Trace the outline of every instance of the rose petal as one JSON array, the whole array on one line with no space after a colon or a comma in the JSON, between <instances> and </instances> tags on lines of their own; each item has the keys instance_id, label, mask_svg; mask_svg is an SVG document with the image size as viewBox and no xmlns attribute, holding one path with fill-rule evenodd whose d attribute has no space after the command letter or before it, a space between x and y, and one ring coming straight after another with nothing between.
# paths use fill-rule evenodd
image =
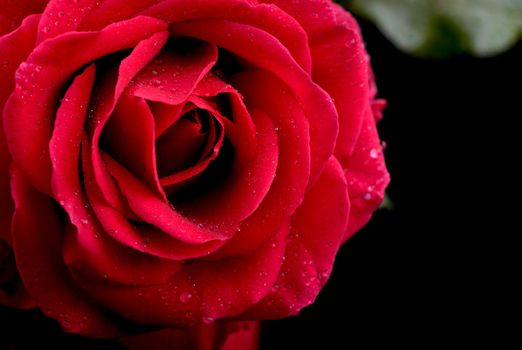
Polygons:
<instances>
[{"instance_id":1,"label":"rose petal","mask_svg":"<svg viewBox=\"0 0 522 350\"><path fill-rule=\"evenodd\" d=\"M197 84L210 70L216 64L218 52L215 46L207 44L202 44L189 52L182 52L170 51L161 54L136 77L129 88L129 93L152 101L161 102L174 105L179 104L186 100Z\"/></svg>"},{"instance_id":2,"label":"rose petal","mask_svg":"<svg viewBox=\"0 0 522 350\"><path fill-rule=\"evenodd\" d=\"M369 89L367 81L368 71L368 63L363 41L356 31L346 27L331 25L329 30L325 30L319 35L315 36L311 44L314 65L313 70L314 80L328 92L334 100L339 114L339 134L335 153L340 156L350 154L353 150L359 132L362 124L365 107L369 98Z\"/></svg>"},{"instance_id":3,"label":"rose petal","mask_svg":"<svg viewBox=\"0 0 522 350\"><path fill-rule=\"evenodd\" d=\"M55 197L65 209L72 223L76 226L77 232L69 232L64 243L64 256L70 267L74 265L89 266L92 273L96 273L100 276L106 275L108 279L116 282L137 283L150 283L165 280L165 276L169 276L175 269L175 264L161 261L152 257L148 257L136 252L129 251L107 239L97 223L80 183L78 163L86 110L95 76L95 66L90 66L75 79L67 91L57 114L53 136L50 143L50 152L53 164L52 180ZM85 155L89 156L88 149L84 148L83 165L84 185L92 191L94 184L92 180L92 171L85 159Z\"/></svg>"},{"instance_id":4,"label":"rose petal","mask_svg":"<svg viewBox=\"0 0 522 350\"><path fill-rule=\"evenodd\" d=\"M137 224L131 225L126 217L113 208L93 203L98 218L101 222L107 234L128 247L160 258L174 260L194 259L208 255L222 246L223 241L211 241L200 244L188 244L172 238L164 232L148 224ZM179 268L175 264L171 264L172 268L168 274L172 274Z\"/></svg>"},{"instance_id":5,"label":"rose petal","mask_svg":"<svg viewBox=\"0 0 522 350\"><path fill-rule=\"evenodd\" d=\"M93 95L93 102L91 102L92 114L87 129L92 137L91 143L92 151L91 150L94 174L99 187L108 201L112 206L125 212L125 206L118 191L103 162L99 148L99 141L105 126L116 106L118 101L126 88L139 71L157 55L165 43L168 37L165 32L161 32L154 34L149 38L142 40L133 50L120 64L118 69L111 72L100 81ZM156 189L155 193L165 199L163 191L157 187L156 173L148 175L153 178L152 183Z\"/></svg>"},{"instance_id":6,"label":"rose petal","mask_svg":"<svg viewBox=\"0 0 522 350\"><path fill-rule=\"evenodd\" d=\"M98 221L97 216L99 212L102 220L103 208L113 209L106 201L97 187L94 178L93 170L89 160L91 156L89 152L90 146L85 136L82 141L82 161L85 191L88 196L89 202L81 191L77 197L78 203L73 203L72 208L81 211L89 219L80 221L77 234L71 233L67 235L64 247L64 256L69 268L74 274L77 280L87 279L92 283L103 283L112 282L124 285L146 285L162 283L169 279L179 268L179 262L156 258L158 257L143 253L139 250L129 249L112 238L117 232L104 232ZM85 203L90 203L90 206L85 207ZM90 210L94 210L95 216Z\"/></svg>"},{"instance_id":7,"label":"rose petal","mask_svg":"<svg viewBox=\"0 0 522 350\"><path fill-rule=\"evenodd\" d=\"M27 309L36 307L35 301L32 298L28 293L19 275L16 265L15 259L12 248L8 243L0 239L0 304L20 309Z\"/></svg>"},{"instance_id":8,"label":"rose petal","mask_svg":"<svg viewBox=\"0 0 522 350\"><path fill-rule=\"evenodd\" d=\"M165 24L152 18L136 17L131 20L114 24L98 32L73 32L64 34L54 39L43 42L33 51L27 60L17 72L17 85L16 89L7 102L4 111L4 129L11 154L14 159L28 177L29 181L40 191L50 194L51 190L50 174L51 168L48 146L51 135L52 121L54 120L55 104L49 101L58 101L63 86L73 73L87 63L95 59L113 52L132 47L141 40L150 36L154 33L165 29ZM132 30L140 27L140 31Z\"/></svg>"},{"instance_id":9,"label":"rose petal","mask_svg":"<svg viewBox=\"0 0 522 350\"><path fill-rule=\"evenodd\" d=\"M155 122L155 134L158 139L164 132L180 118L191 110L195 108L195 106L188 104L182 103L177 105L173 105L157 102L151 101L147 101L148 104L154 116Z\"/></svg>"},{"instance_id":10,"label":"rose petal","mask_svg":"<svg viewBox=\"0 0 522 350\"><path fill-rule=\"evenodd\" d=\"M361 127L365 109L369 96L367 80L368 72L368 61L362 38L357 23L347 11L338 5L326 0L302 0L298 6L284 0L267 0L267 2L276 4L298 20L308 34L313 64L313 79L330 94L334 100L339 114L339 134L336 147L336 153L339 157L348 155L352 152Z\"/></svg>"},{"instance_id":11,"label":"rose petal","mask_svg":"<svg viewBox=\"0 0 522 350\"><path fill-rule=\"evenodd\" d=\"M143 99L125 94L123 94L118 102L114 111L106 124L102 139L107 146L107 149L111 156L137 177L153 191L163 197L163 191L158 177L158 173L156 167L156 148L154 130L154 118L147 104Z\"/></svg>"},{"instance_id":12,"label":"rose petal","mask_svg":"<svg viewBox=\"0 0 522 350\"><path fill-rule=\"evenodd\" d=\"M194 118L186 117L180 119L166 131L162 137L157 139L156 144L156 156L158 167L159 176L164 176L172 174L188 168L196 163L202 155L202 150L206 149L207 142L215 146L216 142L215 136L210 137L209 133L216 133L215 127L213 122L214 116L203 117L209 119L208 123L211 124L208 131L203 131L199 118L200 112L194 111ZM207 138L213 138L210 143Z\"/></svg>"},{"instance_id":13,"label":"rose petal","mask_svg":"<svg viewBox=\"0 0 522 350\"><path fill-rule=\"evenodd\" d=\"M285 259L278 279L269 294L242 317L263 319L285 317L296 314L304 307L312 303L329 276L335 257L347 226L347 220L350 207L343 171L339 163L335 158L331 158L315 184L309 190L302 205L298 209L292 219L290 237L285 253Z\"/></svg>"},{"instance_id":14,"label":"rose petal","mask_svg":"<svg viewBox=\"0 0 522 350\"><path fill-rule=\"evenodd\" d=\"M77 30L83 31L94 30L98 30L112 23L125 20L136 16L140 12L149 7L164 0L133 0L131 6L128 0L104 0L92 11L86 13L82 20Z\"/></svg>"},{"instance_id":15,"label":"rose petal","mask_svg":"<svg viewBox=\"0 0 522 350\"><path fill-rule=\"evenodd\" d=\"M130 207L134 213L147 223L151 224L162 230L173 237L183 242L195 244L203 243L215 240L225 240L231 233L231 229L222 227L218 230L213 230L201 224L197 224L182 216L170 207L168 203L159 198L151 192L138 180L116 162L109 157L105 157L109 171L115 179L119 187L126 198Z\"/></svg>"},{"instance_id":16,"label":"rose petal","mask_svg":"<svg viewBox=\"0 0 522 350\"><path fill-rule=\"evenodd\" d=\"M2 78L0 81L0 110L3 110L4 104L14 87L14 73L20 64L30 53L34 45L39 16L30 16L25 19L20 27L15 31L0 38L0 50L3 54L0 58L0 71ZM4 131L3 122L0 122L0 238L5 240L11 243L11 229L10 231L11 220L14 208L10 193L10 185L9 172L11 159L5 138Z\"/></svg>"},{"instance_id":17,"label":"rose petal","mask_svg":"<svg viewBox=\"0 0 522 350\"><path fill-rule=\"evenodd\" d=\"M195 181L199 175L205 171L208 167L218 156L223 144L225 133L222 118L220 118L215 121L215 116L212 116L210 129L214 135L217 131L215 129L219 124L218 138L207 135L208 138L214 138L214 143L207 139L207 156L200 160L195 164L187 168L175 173L162 178L160 181L166 193L170 194L183 186ZM183 154L183 153L187 152L187 145L186 144L179 143L179 152ZM182 141L181 137L174 140L172 135L165 135L165 137L170 137L171 139L170 143ZM208 106L199 105L200 108L208 108ZM216 111L208 111L212 114L216 114ZM175 148L171 148L171 151L175 151ZM215 124L217 126L211 126Z\"/></svg>"},{"instance_id":18,"label":"rose petal","mask_svg":"<svg viewBox=\"0 0 522 350\"><path fill-rule=\"evenodd\" d=\"M278 163L278 154L277 135L272 122L263 112L252 110L251 114L257 131L257 151L254 158L243 158L241 153L235 156L231 171L225 180L216 189L211 189L201 196L189 201L175 204L176 208L182 211L189 217L196 221L219 227L232 227L236 228L261 205L274 180ZM172 198L175 202L175 193Z\"/></svg>"},{"instance_id":19,"label":"rose petal","mask_svg":"<svg viewBox=\"0 0 522 350\"><path fill-rule=\"evenodd\" d=\"M222 112L224 113L228 112L231 115L224 115L222 119L227 125L227 136L235 147L237 154L240 154L240 158L249 159L255 155L256 149L256 129L251 116L243 101L243 97L236 89L213 74L208 74L198 85L194 91L194 95L207 97L216 97L223 98L229 105L229 110ZM192 96L190 100L195 103L202 100L196 96ZM219 99L217 102L217 108L219 108ZM227 123L230 119L233 123ZM208 101L208 99L203 99L203 101Z\"/></svg>"},{"instance_id":20,"label":"rose petal","mask_svg":"<svg viewBox=\"0 0 522 350\"><path fill-rule=\"evenodd\" d=\"M192 350L196 349L205 350L255 350L259 347L260 326L260 322L227 322L211 325L202 325L189 329L174 329L172 328L136 336L125 337L120 340L126 350L141 350L147 348L158 350L172 350L172 344L176 344L176 350Z\"/></svg>"},{"instance_id":21,"label":"rose petal","mask_svg":"<svg viewBox=\"0 0 522 350\"><path fill-rule=\"evenodd\" d=\"M86 15L100 5L101 1L97 0L77 0L73 1L67 0L48 0L48 4L43 13L39 27L38 38L37 42L39 43L65 33L76 31L79 24Z\"/></svg>"},{"instance_id":22,"label":"rose petal","mask_svg":"<svg viewBox=\"0 0 522 350\"><path fill-rule=\"evenodd\" d=\"M350 156L340 159L341 164L345 170L345 173L348 184L348 190L352 207L350 214L349 223L344 239L345 241L350 237L367 223L375 210L381 203L384 197L384 191L390 180L385 164L384 157L371 107L368 105L366 111L362 127L354 151Z\"/></svg>"},{"instance_id":23,"label":"rose petal","mask_svg":"<svg viewBox=\"0 0 522 350\"><path fill-rule=\"evenodd\" d=\"M310 125L311 160L311 181L313 182L332 153L334 148L338 130L338 116L330 96L310 79L309 75L297 64L278 40L266 32L250 26L218 20L199 20L188 22L170 24L170 31L176 35L186 35L210 42L218 46L226 49L236 54L257 66L273 73L290 86L293 91L298 98L309 121ZM265 53L259 56L259 50ZM205 28L213 28L211 32Z\"/></svg>"},{"instance_id":24,"label":"rose petal","mask_svg":"<svg viewBox=\"0 0 522 350\"><path fill-rule=\"evenodd\" d=\"M302 201L309 178L310 161L309 128L308 123L296 99L286 86L279 80L266 72L256 71L248 71L232 77L233 84L244 95L247 106L251 109L258 109L267 114L272 121L278 134L278 147L279 153L278 166L274 180L269 191L258 209L242 223L241 230L235 234L218 253L224 255L246 254L256 248L274 234L281 222L289 218Z\"/></svg>"},{"instance_id":25,"label":"rose petal","mask_svg":"<svg viewBox=\"0 0 522 350\"><path fill-rule=\"evenodd\" d=\"M1 36L14 30L28 17L32 14L38 14L42 12L49 0L4 0L2 3L2 7L0 15L0 36ZM1 52L7 52L6 50Z\"/></svg>"},{"instance_id":26,"label":"rose petal","mask_svg":"<svg viewBox=\"0 0 522 350\"><path fill-rule=\"evenodd\" d=\"M95 295L98 300L129 319L144 323L177 326L185 326L203 322L210 323L219 318L234 316L241 313L256 303L268 293L279 272L285 247L284 240L288 231L288 224L283 224L275 236L251 254L240 257L224 259L217 261L207 261L197 260L185 265L183 269L175 274L169 282L153 286L134 286L122 287L104 284L89 284L85 286Z\"/></svg>"},{"instance_id":27,"label":"rose petal","mask_svg":"<svg viewBox=\"0 0 522 350\"><path fill-rule=\"evenodd\" d=\"M58 320L63 328L68 331L93 336L115 336L120 332L117 326L103 312L75 287L62 260L63 228L62 220L51 199L31 188L19 169L13 166L12 175L12 191L16 206L13 222L13 235L14 249L18 268L25 285L43 312L48 316Z\"/></svg>"},{"instance_id":28,"label":"rose petal","mask_svg":"<svg viewBox=\"0 0 522 350\"><path fill-rule=\"evenodd\" d=\"M185 1L169 0L165 1L153 0L133 0L133 6L129 6L127 0L106 0L97 10L92 12L84 19L80 28L84 30L98 30L115 21L120 21L134 16L138 13L148 16L162 19L171 23L206 18L220 18L252 25L260 28L279 38L306 72L310 72L311 66L310 53L308 49L306 34L298 23L289 15L277 7L245 0L197 0Z\"/></svg>"}]
</instances>

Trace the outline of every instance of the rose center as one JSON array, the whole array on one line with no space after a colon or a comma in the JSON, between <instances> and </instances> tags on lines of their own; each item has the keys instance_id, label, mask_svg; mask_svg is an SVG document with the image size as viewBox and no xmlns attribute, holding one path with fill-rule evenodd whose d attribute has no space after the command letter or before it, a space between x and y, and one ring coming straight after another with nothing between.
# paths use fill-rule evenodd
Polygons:
<instances>
[{"instance_id":1,"label":"rose center","mask_svg":"<svg viewBox=\"0 0 522 350\"><path fill-rule=\"evenodd\" d=\"M186 113L158 138L155 143L156 149L156 157L158 176L162 178L169 176L181 171L186 170L196 165L201 161L212 156L212 151L218 140L218 134L224 132L215 121L214 116L203 110L195 109Z\"/></svg>"}]
</instances>

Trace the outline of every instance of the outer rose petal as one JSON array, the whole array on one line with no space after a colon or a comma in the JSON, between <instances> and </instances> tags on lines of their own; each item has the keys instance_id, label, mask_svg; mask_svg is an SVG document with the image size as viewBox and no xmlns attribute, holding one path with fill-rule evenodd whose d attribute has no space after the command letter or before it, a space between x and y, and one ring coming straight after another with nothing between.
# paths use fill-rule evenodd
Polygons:
<instances>
[{"instance_id":1,"label":"outer rose petal","mask_svg":"<svg viewBox=\"0 0 522 350\"><path fill-rule=\"evenodd\" d=\"M255 350L259 347L260 325L258 322L228 322L212 325L202 325L192 329L188 330L167 329L160 331L136 336L126 337L121 340L121 342L127 350L141 350L147 348L157 350L172 350L175 343L176 350Z\"/></svg>"},{"instance_id":2,"label":"outer rose petal","mask_svg":"<svg viewBox=\"0 0 522 350\"><path fill-rule=\"evenodd\" d=\"M2 54L0 58L0 75L3 77L0 80L0 114L3 109L6 100L14 87L15 72L20 64L30 53L34 45L39 16L29 16L23 23L20 28L14 32L0 38L0 51ZM9 172L11 159L4 135L3 120L0 120L0 238L10 242L10 227L13 210L13 205L10 193L10 187Z\"/></svg>"},{"instance_id":3,"label":"outer rose petal","mask_svg":"<svg viewBox=\"0 0 522 350\"><path fill-rule=\"evenodd\" d=\"M348 183L348 191L352 205L350 213L348 228L344 237L344 240L348 239L368 222L376 208L380 205L384 197L384 191L389 182L390 178L385 165L384 157L377 130L373 113L370 105L368 105L359 137L353 153L349 156L341 159L341 163L345 171L346 178Z\"/></svg>"},{"instance_id":4,"label":"outer rose petal","mask_svg":"<svg viewBox=\"0 0 522 350\"><path fill-rule=\"evenodd\" d=\"M95 77L95 70L92 64L76 77L67 91L57 112L53 136L50 143L50 152L53 164L53 171L52 176L54 196L65 209L71 222L76 228L77 232L66 232L64 246L64 258L69 268L88 265L91 274L96 273L100 276L107 275L106 280L123 283L156 283L162 281L174 271L177 264L173 262L162 260L125 248L106 237L97 223L97 219L92 210L96 211L98 203L91 198L89 202L84 194L79 172L80 144L84 127L86 109ZM90 169L87 161L83 168L84 184L88 189L93 186ZM87 153L85 146L82 150ZM86 205L90 202L92 206Z\"/></svg>"},{"instance_id":5,"label":"outer rose petal","mask_svg":"<svg viewBox=\"0 0 522 350\"><path fill-rule=\"evenodd\" d=\"M360 129L362 124L363 116L369 97L367 56L357 23L349 13L345 10L327 0L300 0L298 6L291 2L284 0L267 0L268 2L276 4L295 17L307 32L312 55L313 69L313 79L323 88L327 91L334 100L339 114L339 133L336 146L336 155L343 156L352 153Z\"/></svg>"},{"instance_id":6,"label":"outer rose petal","mask_svg":"<svg viewBox=\"0 0 522 350\"><path fill-rule=\"evenodd\" d=\"M36 306L34 300L31 298L21 280L17 270L12 248L9 244L0 239L0 304L22 309L32 308Z\"/></svg>"},{"instance_id":7,"label":"outer rose petal","mask_svg":"<svg viewBox=\"0 0 522 350\"><path fill-rule=\"evenodd\" d=\"M49 0L3 0L1 5L0 14L0 37L6 33L10 32L19 26L22 21L31 14L37 14L42 12Z\"/></svg>"},{"instance_id":8,"label":"outer rose petal","mask_svg":"<svg viewBox=\"0 0 522 350\"><path fill-rule=\"evenodd\" d=\"M40 44L20 67L17 72L17 87L6 104L4 111L4 129L11 154L13 158L26 174L30 182L42 192L51 194L51 164L48 147L55 110L49 101L58 101L64 84L76 70L93 60L105 55L134 46L140 41L158 32L164 31L166 24L151 18L137 17L126 22L118 23L112 25L99 32L75 32L67 33L52 40L48 40ZM137 27L141 28L138 33L132 29ZM68 59L62 60L65 55Z\"/></svg>"},{"instance_id":9,"label":"outer rose petal","mask_svg":"<svg viewBox=\"0 0 522 350\"><path fill-rule=\"evenodd\" d=\"M39 26L38 39L38 43L65 33L76 31L81 20L94 9L100 5L103 1L97 0L50 0L44 12Z\"/></svg>"},{"instance_id":10,"label":"outer rose petal","mask_svg":"<svg viewBox=\"0 0 522 350\"><path fill-rule=\"evenodd\" d=\"M215 320L240 314L262 299L270 290L280 271L285 245L285 238L288 233L288 222L283 223L275 237L265 243L256 251L247 255L214 261L196 260L186 265L167 282L148 286L124 286L112 284L94 284L87 280L79 280L80 284L99 300L103 304L129 319L143 323L179 326L190 326L203 322L210 323Z\"/></svg>"},{"instance_id":11,"label":"outer rose petal","mask_svg":"<svg viewBox=\"0 0 522 350\"><path fill-rule=\"evenodd\" d=\"M270 293L255 306L242 316L247 319L252 317L260 319L278 318L296 314L304 307L312 303L329 276L335 257L341 243L347 224L347 214L350 208L344 175L341 167L338 161L332 157L328 162L316 183L309 190L302 205L298 209L292 218L290 238L285 252L285 258L279 277Z\"/></svg>"},{"instance_id":12,"label":"outer rose petal","mask_svg":"<svg viewBox=\"0 0 522 350\"><path fill-rule=\"evenodd\" d=\"M241 228L227 243L219 253L225 255L248 254L274 234L282 221L286 220L302 202L309 179L310 165L309 125L295 97L284 83L269 73L260 71L247 71L233 77L232 80L244 96L247 106L251 109L258 109L269 115L278 131L278 138L279 156L276 176L268 193L258 210L243 222Z\"/></svg>"},{"instance_id":13,"label":"outer rose petal","mask_svg":"<svg viewBox=\"0 0 522 350\"><path fill-rule=\"evenodd\" d=\"M84 295L80 292L71 279L62 257L63 224L55 205L50 198L34 190L26 180L20 170L14 167L12 171L12 191L16 206L13 222L13 237L14 249L18 268L22 278L30 293L35 299L38 305L48 316L58 320L66 331L97 336L117 335L119 331L117 326L110 320Z\"/></svg>"}]
</instances>

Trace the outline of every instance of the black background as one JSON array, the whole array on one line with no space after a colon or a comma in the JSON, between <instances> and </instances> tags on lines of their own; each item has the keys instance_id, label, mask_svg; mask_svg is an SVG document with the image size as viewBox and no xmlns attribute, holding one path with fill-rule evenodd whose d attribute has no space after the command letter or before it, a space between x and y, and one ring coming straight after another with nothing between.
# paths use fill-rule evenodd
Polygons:
<instances>
[{"instance_id":1,"label":"black background","mask_svg":"<svg viewBox=\"0 0 522 350\"><path fill-rule=\"evenodd\" d=\"M371 24L361 20L364 35L376 75L380 93L389 103L379 130L388 147L385 152L392 179L388 192L395 206L394 210L382 210L376 213L370 224L346 244L339 253L332 277L314 304L295 317L264 323L261 349L347 349L362 341L367 347L376 342L383 342L389 345L448 343L449 339L484 338L492 331L479 332L488 320L486 313L495 309L497 300L485 292L492 284L501 289L500 274L509 261L499 264L496 255L504 233L515 233L516 229L507 227L507 220L513 211L509 201L515 196L517 172L508 169L520 159L513 152L518 149L515 122L520 116L520 83L522 76L522 45L494 58L480 59L464 56L442 61L416 58L397 51ZM115 343L110 341L95 341L61 333L54 321L48 320L37 311L21 312L0 308L0 349L30 349L51 348L90 349L114 348ZM512 258L509 254L503 254L504 259Z\"/></svg>"}]
</instances>

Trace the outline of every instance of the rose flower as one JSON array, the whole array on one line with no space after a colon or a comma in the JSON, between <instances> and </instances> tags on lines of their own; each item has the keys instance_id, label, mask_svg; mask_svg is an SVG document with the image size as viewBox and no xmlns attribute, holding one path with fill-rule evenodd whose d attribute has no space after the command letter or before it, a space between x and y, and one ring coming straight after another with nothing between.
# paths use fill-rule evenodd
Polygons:
<instances>
[{"instance_id":1,"label":"rose flower","mask_svg":"<svg viewBox=\"0 0 522 350\"><path fill-rule=\"evenodd\" d=\"M293 315L312 303L329 277L338 248L367 222L381 200L389 180L376 127L384 103L378 100L367 55L355 20L339 6L327 0L49 0L6 0L0 10L0 103L3 121L0 128L0 304L20 308L38 308L49 317L57 320L65 331L92 337L110 337L165 327L197 329L218 321L247 321L280 318Z\"/></svg>"}]
</instances>

